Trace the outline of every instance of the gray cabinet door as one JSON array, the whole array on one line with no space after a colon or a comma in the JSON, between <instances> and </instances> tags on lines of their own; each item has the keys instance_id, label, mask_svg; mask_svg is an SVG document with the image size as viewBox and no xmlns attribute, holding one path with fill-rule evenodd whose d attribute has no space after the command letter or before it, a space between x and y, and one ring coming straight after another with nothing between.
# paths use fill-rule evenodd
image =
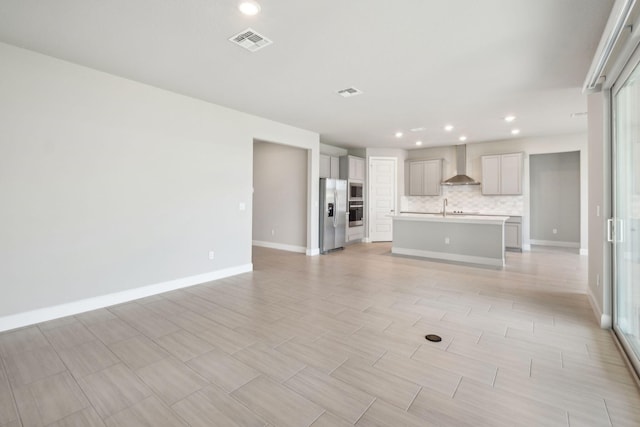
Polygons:
<instances>
[{"instance_id":1,"label":"gray cabinet door","mask_svg":"<svg viewBox=\"0 0 640 427\"><path fill-rule=\"evenodd\" d=\"M343 179L353 180L355 181L364 182L365 178L365 159L358 157L348 155L340 157L340 169L341 167L340 176Z\"/></svg>"},{"instance_id":2,"label":"gray cabinet door","mask_svg":"<svg viewBox=\"0 0 640 427\"><path fill-rule=\"evenodd\" d=\"M330 156L322 154L321 153L320 158L319 177L322 178L331 178L331 156Z\"/></svg>"},{"instance_id":3,"label":"gray cabinet door","mask_svg":"<svg viewBox=\"0 0 640 427\"><path fill-rule=\"evenodd\" d=\"M501 164L500 155L482 156L482 194L487 195L500 195L500 165Z\"/></svg>"},{"instance_id":4,"label":"gray cabinet door","mask_svg":"<svg viewBox=\"0 0 640 427\"><path fill-rule=\"evenodd\" d=\"M442 166L442 159L434 159L436 160L412 161L408 162L408 186L407 195L412 196L436 196L441 194Z\"/></svg>"},{"instance_id":5,"label":"gray cabinet door","mask_svg":"<svg viewBox=\"0 0 640 427\"><path fill-rule=\"evenodd\" d=\"M340 159L341 158L324 154L320 154L319 178L327 178L340 179Z\"/></svg>"},{"instance_id":6,"label":"gray cabinet door","mask_svg":"<svg viewBox=\"0 0 640 427\"><path fill-rule=\"evenodd\" d=\"M521 229L522 218L518 216L513 216L515 217L511 217L506 221L504 229L505 237L505 247L509 249L513 249L522 250L522 227Z\"/></svg>"},{"instance_id":7,"label":"gray cabinet door","mask_svg":"<svg viewBox=\"0 0 640 427\"><path fill-rule=\"evenodd\" d=\"M513 154L505 154L501 156L500 175L500 187L502 195L518 195L522 194L522 153L515 153Z\"/></svg>"},{"instance_id":8,"label":"gray cabinet door","mask_svg":"<svg viewBox=\"0 0 640 427\"><path fill-rule=\"evenodd\" d=\"M339 179L340 177L340 161L339 157L330 156L330 177L335 179Z\"/></svg>"},{"instance_id":9,"label":"gray cabinet door","mask_svg":"<svg viewBox=\"0 0 640 427\"><path fill-rule=\"evenodd\" d=\"M520 239L520 224L510 224L506 223L505 226L505 247L510 248L521 248Z\"/></svg>"},{"instance_id":10,"label":"gray cabinet door","mask_svg":"<svg viewBox=\"0 0 640 427\"><path fill-rule=\"evenodd\" d=\"M439 160L430 160L424 162L423 183L422 187L423 195L430 196L437 196L441 194L442 168L442 161L438 159Z\"/></svg>"},{"instance_id":11,"label":"gray cabinet door","mask_svg":"<svg viewBox=\"0 0 640 427\"><path fill-rule=\"evenodd\" d=\"M423 195L424 169L424 162L409 162L409 190L408 194L411 196L416 196Z\"/></svg>"},{"instance_id":12,"label":"gray cabinet door","mask_svg":"<svg viewBox=\"0 0 640 427\"><path fill-rule=\"evenodd\" d=\"M509 154L503 154L482 156L482 193L485 195L522 195L522 171L523 153L511 153Z\"/></svg>"}]
</instances>

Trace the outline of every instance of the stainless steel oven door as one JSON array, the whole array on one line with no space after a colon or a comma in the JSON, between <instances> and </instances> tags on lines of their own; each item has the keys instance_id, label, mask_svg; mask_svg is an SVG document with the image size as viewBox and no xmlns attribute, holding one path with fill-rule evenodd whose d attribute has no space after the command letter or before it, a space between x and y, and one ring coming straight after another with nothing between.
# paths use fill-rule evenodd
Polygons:
<instances>
[{"instance_id":1,"label":"stainless steel oven door","mask_svg":"<svg viewBox=\"0 0 640 427\"><path fill-rule=\"evenodd\" d=\"M364 207L362 202L349 202L349 227L363 226L363 219Z\"/></svg>"}]
</instances>

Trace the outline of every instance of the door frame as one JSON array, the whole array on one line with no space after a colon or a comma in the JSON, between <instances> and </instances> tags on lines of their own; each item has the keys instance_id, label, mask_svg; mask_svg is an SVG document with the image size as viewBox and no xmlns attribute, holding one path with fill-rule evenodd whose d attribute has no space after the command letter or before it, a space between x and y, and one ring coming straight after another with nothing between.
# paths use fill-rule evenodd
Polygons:
<instances>
[{"instance_id":1,"label":"door frame","mask_svg":"<svg viewBox=\"0 0 640 427\"><path fill-rule=\"evenodd\" d=\"M372 241L370 233L371 209L371 191L373 184L373 179L371 179L371 172L373 165L373 161L378 160L392 160L394 164L394 178L393 186L394 190L393 201L393 211L397 214L398 200L398 158L391 156L371 156L367 158L366 178L367 184L367 196L365 200L366 210L367 208L366 229L365 241L370 244Z\"/></svg>"},{"instance_id":2,"label":"door frame","mask_svg":"<svg viewBox=\"0 0 640 427\"><path fill-rule=\"evenodd\" d=\"M636 49L623 67L609 91L609 102L610 114L608 118L609 121L611 142L610 147L610 189L611 193L610 202L610 217L615 223L618 217L617 206L617 180L615 175L617 172L617 161L618 147L616 119L616 97L620 91L636 69L640 67L640 45ZM635 352L619 327L617 320L618 309L617 305L618 291L617 259L619 256L616 244L617 238L614 234L613 241L609 241L610 249L610 261L611 265L610 270L611 285L610 289L611 297L611 327L620 345L626 354L626 358L636 371L640 375L640 360L634 356Z\"/></svg>"}]
</instances>

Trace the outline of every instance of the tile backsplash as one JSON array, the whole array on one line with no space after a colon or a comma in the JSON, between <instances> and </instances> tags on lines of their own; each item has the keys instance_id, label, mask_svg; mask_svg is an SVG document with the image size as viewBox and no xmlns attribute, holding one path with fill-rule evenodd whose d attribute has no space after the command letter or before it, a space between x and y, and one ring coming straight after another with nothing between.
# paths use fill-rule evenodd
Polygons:
<instances>
[{"instance_id":1,"label":"tile backsplash","mask_svg":"<svg viewBox=\"0 0 640 427\"><path fill-rule=\"evenodd\" d=\"M442 195L438 196L403 196L401 199L401 211L420 212L441 212L443 200L446 197L448 202L447 211L462 210L460 211L487 214L522 216L524 209L524 198L522 195L516 196L486 196L482 195L480 186L476 185L464 185L460 186L442 186Z\"/></svg>"}]
</instances>

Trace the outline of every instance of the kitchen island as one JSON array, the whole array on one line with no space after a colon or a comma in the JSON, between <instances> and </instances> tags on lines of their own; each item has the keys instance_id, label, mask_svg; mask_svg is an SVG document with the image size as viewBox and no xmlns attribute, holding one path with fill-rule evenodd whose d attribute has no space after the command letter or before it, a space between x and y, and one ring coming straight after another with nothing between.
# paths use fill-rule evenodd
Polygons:
<instances>
[{"instance_id":1,"label":"kitchen island","mask_svg":"<svg viewBox=\"0 0 640 427\"><path fill-rule=\"evenodd\" d=\"M467 215L417 214L404 213L393 216L393 231L392 254L416 256L433 259L503 267L505 262L504 225L509 216L485 216Z\"/></svg>"}]
</instances>

